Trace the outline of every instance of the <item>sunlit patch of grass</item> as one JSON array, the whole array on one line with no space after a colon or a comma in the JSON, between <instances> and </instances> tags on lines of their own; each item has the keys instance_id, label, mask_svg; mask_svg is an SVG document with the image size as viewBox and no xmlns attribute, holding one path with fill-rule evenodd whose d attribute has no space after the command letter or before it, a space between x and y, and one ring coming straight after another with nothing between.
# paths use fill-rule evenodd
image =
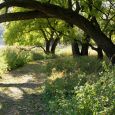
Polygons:
<instances>
[{"instance_id":1,"label":"sunlit patch of grass","mask_svg":"<svg viewBox=\"0 0 115 115\"><path fill-rule=\"evenodd\" d=\"M56 55L65 56L63 57L67 56L71 56L72 54L71 46L70 45L66 45L68 46L64 46L63 48L58 49L56 53L58 54Z\"/></svg>"},{"instance_id":2,"label":"sunlit patch of grass","mask_svg":"<svg viewBox=\"0 0 115 115\"><path fill-rule=\"evenodd\" d=\"M55 81L56 79L61 78L64 76L65 72L64 71L58 72L60 71L56 71L56 68L53 68L51 74L48 78L48 81L51 82Z\"/></svg>"},{"instance_id":3,"label":"sunlit patch of grass","mask_svg":"<svg viewBox=\"0 0 115 115\"><path fill-rule=\"evenodd\" d=\"M91 49L90 47L88 51L88 52L90 56L97 56L97 52L96 51Z\"/></svg>"},{"instance_id":4,"label":"sunlit patch of grass","mask_svg":"<svg viewBox=\"0 0 115 115\"><path fill-rule=\"evenodd\" d=\"M2 108L2 104L0 102L0 111Z\"/></svg>"},{"instance_id":5,"label":"sunlit patch of grass","mask_svg":"<svg viewBox=\"0 0 115 115\"><path fill-rule=\"evenodd\" d=\"M15 87L9 87L8 90L5 90L4 93L8 95L8 96L14 100L21 99L23 96L23 90L22 92L19 88Z\"/></svg>"},{"instance_id":6,"label":"sunlit patch of grass","mask_svg":"<svg viewBox=\"0 0 115 115\"><path fill-rule=\"evenodd\" d=\"M65 56L63 57L68 56L72 56L72 50L71 45L66 45L68 46L64 46L63 48L58 49L56 53L58 54L56 55ZM97 52L96 51L91 49L92 48L89 48L88 52L90 56L97 56Z\"/></svg>"}]
</instances>

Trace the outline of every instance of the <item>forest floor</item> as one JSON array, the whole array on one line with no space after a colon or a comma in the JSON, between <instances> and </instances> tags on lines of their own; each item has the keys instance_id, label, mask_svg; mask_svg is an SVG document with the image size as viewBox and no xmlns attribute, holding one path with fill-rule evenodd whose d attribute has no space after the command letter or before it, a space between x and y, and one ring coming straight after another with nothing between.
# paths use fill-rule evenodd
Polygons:
<instances>
[{"instance_id":1,"label":"forest floor","mask_svg":"<svg viewBox=\"0 0 115 115\"><path fill-rule=\"evenodd\" d=\"M18 69L3 75L0 78L0 115L47 115L45 112L44 105L42 104L41 95L42 92L44 87L45 80L47 79L47 75L45 74L47 61L39 61L37 62L31 62L24 66L25 67L18 68Z\"/></svg>"}]
</instances>

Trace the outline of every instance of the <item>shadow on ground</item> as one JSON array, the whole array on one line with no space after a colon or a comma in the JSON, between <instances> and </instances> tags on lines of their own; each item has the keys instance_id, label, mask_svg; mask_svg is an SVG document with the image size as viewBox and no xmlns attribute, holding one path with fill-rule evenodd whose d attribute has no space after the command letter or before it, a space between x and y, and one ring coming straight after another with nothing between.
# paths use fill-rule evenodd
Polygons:
<instances>
[{"instance_id":1,"label":"shadow on ground","mask_svg":"<svg viewBox=\"0 0 115 115\"><path fill-rule=\"evenodd\" d=\"M18 100L14 100L6 95L1 93L0 94L0 115L47 115L46 112L44 108L44 106L41 102L42 100L41 101L41 96L36 94L23 94L23 98Z\"/></svg>"},{"instance_id":2,"label":"shadow on ground","mask_svg":"<svg viewBox=\"0 0 115 115\"><path fill-rule=\"evenodd\" d=\"M46 67L47 63L45 63L41 61L42 62L32 62L28 64L23 67L16 70L10 72L10 73L2 75L2 79L0 79L0 115L47 115L47 113L45 110L44 105L42 102L42 98L41 93L42 88L47 77L46 72Z\"/></svg>"}]
</instances>

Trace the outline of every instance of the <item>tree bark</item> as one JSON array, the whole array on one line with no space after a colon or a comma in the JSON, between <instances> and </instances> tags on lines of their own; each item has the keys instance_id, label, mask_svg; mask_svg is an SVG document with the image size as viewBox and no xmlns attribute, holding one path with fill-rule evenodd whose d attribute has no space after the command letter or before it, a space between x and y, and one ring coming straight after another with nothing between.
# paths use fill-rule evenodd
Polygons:
<instances>
[{"instance_id":1,"label":"tree bark","mask_svg":"<svg viewBox=\"0 0 115 115\"><path fill-rule=\"evenodd\" d=\"M112 65L115 65L115 53L111 58Z\"/></svg>"},{"instance_id":2,"label":"tree bark","mask_svg":"<svg viewBox=\"0 0 115 115\"><path fill-rule=\"evenodd\" d=\"M46 54L49 54L50 52L50 40L46 40Z\"/></svg>"},{"instance_id":3,"label":"tree bark","mask_svg":"<svg viewBox=\"0 0 115 115\"><path fill-rule=\"evenodd\" d=\"M82 43L81 55L84 56L88 56L88 51L89 47L88 43Z\"/></svg>"},{"instance_id":4,"label":"tree bark","mask_svg":"<svg viewBox=\"0 0 115 115\"><path fill-rule=\"evenodd\" d=\"M85 56L88 56L88 51L89 47L90 37L89 35L85 35L84 33L85 39L82 44L81 55L83 56L87 55Z\"/></svg>"},{"instance_id":5,"label":"tree bark","mask_svg":"<svg viewBox=\"0 0 115 115\"><path fill-rule=\"evenodd\" d=\"M97 49L98 57L98 59L102 60L103 58L103 53L101 48L99 46Z\"/></svg>"},{"instance_id":6,"label":"tree bark","mask_svg":"<svg viewBox=\"0 0 115 115\"><path fill-rule=\"evenodd\" d=\"M89 44L89 46L93 49L91 50L95 50L96 51L98 55L98 59L103 59L103 52L101 48L99 47L94 47L93 45Z\"/></svg>"},{"instance_id":7,"label":"tree bark","mask_svg":"<svg viewBox=\"0 0 115 115\"><path fill-rule=\"evenodd\" d=\"M79 56L81 55L79 49L77 41L74 39L72 43L72 53L74 57Z\"/></svg>"},{"instance_id":8,"label":"tree bark","mask_svg":"<svg viewBox=\"0 0 115 115\"><path fill-rule=\"evenodd\" d=\"M58 43L60 39L61 38L56 38L53 43L51 49L51 53L54 54L55 54L55 50Z\"/></svg>"}]
</instances>

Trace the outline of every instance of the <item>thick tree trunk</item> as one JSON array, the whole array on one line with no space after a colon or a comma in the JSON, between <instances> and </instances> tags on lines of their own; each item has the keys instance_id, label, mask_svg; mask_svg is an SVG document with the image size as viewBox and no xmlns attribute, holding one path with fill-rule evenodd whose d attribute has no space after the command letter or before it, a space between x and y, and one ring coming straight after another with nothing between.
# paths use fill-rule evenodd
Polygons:
<instances>
[{"instance_id":1,"label":"thick tree trunk","mask_svg":"<svg viewBox=\"0 0 115 115\"><path fill-rule=\"evenodd\" d=\"M79 56L81 55L79 49L77 41L74 39L72 43L72 52L73 56L76 56L74 57Z\"/></svg>"},{"instance_id":2,"label":"thick tree trunk","mask_svg":"<svg viewBox=\"0 0 115 115\"><path fill-rule=\"evenodd\" d=\"M97 49L98 57L98 59L102 60L103 58L103 52L101 48L99 46Z\"/></svg>"},{"instance_id":3,"label":"thick tree trunk","mask_svg":"<svg viewBox=\"0 0 115 115\"><path fill-rule=\"evenodd\" d=\"M83 56L87 55L85 56L88 56L88 51L89 47L90 37L89 35L86 35L85 39L82 44L81 55Z\"/></svg>"},{"instance_id":4,"label":"thick tree trunk","mask_svg":"<svg viewBox=\"0 0 115 115\"><path fill-rule=\"evenodd\" d=\"M111 58L115 53L115 46L112 42L111 39L109 39L106 35L101 32L102 31L98 29L89 23L88 25L88 23L83 25L85 25L84 31L85 29L85 32L89 34L100 48L103 50L108 57L109 58Z\"/></svg>"},{"instance_id":5,"label":"thick tree trunk","mask_svg":"<svg viewBox=\"0 0 115 115\"><path fill-rule=\"evenodd\" d=\"M58 43L60 39L61 38L56 38L53 43L51 49L51 53L54 54L55 54L55 50Z\"/></svg>"},{"instance_id":6,"label":"thick tree trunk","mask_svg":"<svg viewBox=\"0 0 115 115\"><path fill-rule=\"evenodd\" d=\"M87 42L82 44L81 55L84 56L88 56L88 50L89 46Z\"/></svg>"},{"instance_id":7,"label":"thick tree trunk","mask_svg":"<svg viewBox=\"0 0 115 115\"><path fill-rule=\"evenodd\" d=\"M115 65L115 53L111 58L112 65Z\"/></svg>"}]
</instances>

